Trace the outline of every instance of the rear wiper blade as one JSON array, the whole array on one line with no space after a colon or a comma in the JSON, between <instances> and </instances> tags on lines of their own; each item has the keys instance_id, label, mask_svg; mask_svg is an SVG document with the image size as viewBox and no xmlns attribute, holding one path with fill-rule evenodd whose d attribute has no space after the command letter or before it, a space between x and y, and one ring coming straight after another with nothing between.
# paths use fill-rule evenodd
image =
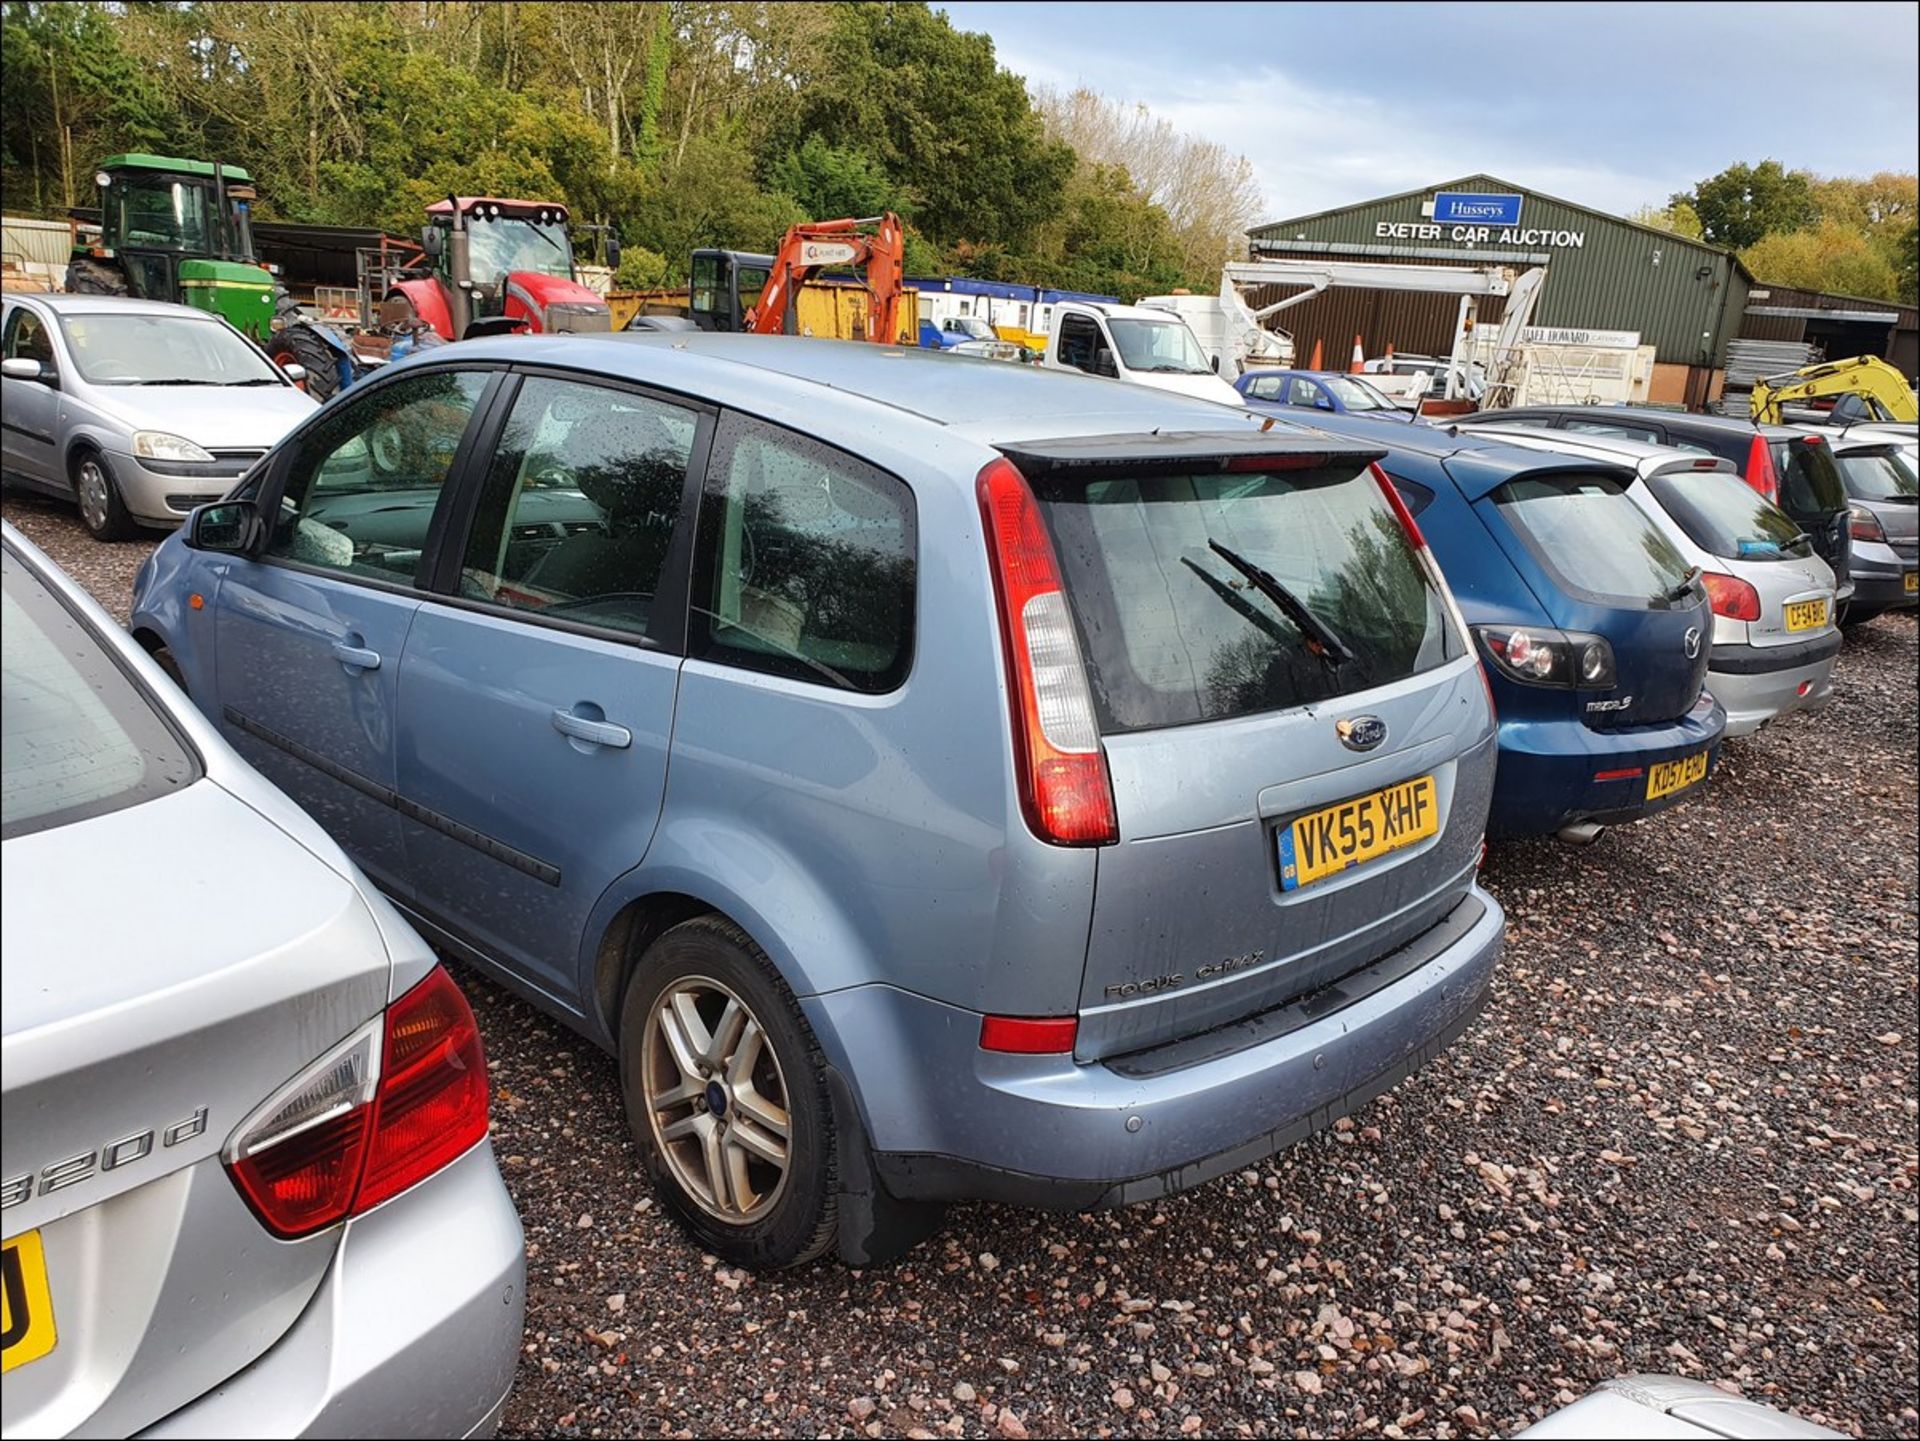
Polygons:
<instances>
[{"instance_id":1,"label":"rear wiper blade","mask_svg":"<svg viewBox=\"0 0 1920 1441\"><path fill-rule=\"evenodd\" d=\"M1703 567L1693 566L1681 582L1664 594L1663 599L1670 602L1684 598L1692 589L1703 573Z\"/></svg>"},{"instance_id":2,"label":"rear wiper blade","mask_svg":"<svg viewBox=\"0 0 1920 1441\"><path fill-rule=\"evenodd\" d=\"M1244 576L1286 616L1304 636L1308 650L1332 667L1353 659L1353 653L1336 634L1270 573L1211 537L1208 547Z\"/></svg>"}]
</instances>

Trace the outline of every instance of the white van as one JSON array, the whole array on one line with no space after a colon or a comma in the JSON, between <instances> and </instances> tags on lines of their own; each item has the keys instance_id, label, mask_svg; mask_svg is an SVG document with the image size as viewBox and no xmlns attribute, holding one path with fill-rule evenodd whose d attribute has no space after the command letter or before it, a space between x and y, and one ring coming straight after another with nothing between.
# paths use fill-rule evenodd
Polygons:
<instances>
[{"instance_id":1,"label":"white van","mask_svg":"<svg viewBox=\"0 0 1920 1441\"><path fill-rule=\"evenodd\" d=\"M1047 367L1072 370L1234 406L1244 405L1239 393L1218 374L1186 322L1175 313L1138 306L1063 302L1056 304L1042 364Z\"/></svg>"}]
</instances>

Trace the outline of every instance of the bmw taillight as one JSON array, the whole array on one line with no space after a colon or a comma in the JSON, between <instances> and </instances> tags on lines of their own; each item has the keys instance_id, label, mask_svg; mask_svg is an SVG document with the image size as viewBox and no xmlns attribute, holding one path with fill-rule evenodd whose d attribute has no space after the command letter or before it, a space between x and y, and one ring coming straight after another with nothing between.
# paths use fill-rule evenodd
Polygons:
<instances>
[{"instance_id":1,"label":"bmw taillight","mask_svg":"<svg viewBox=\"0 0 1920 1441\"><path fill-rule=\"evenodd\" d=\"M386 1010L295 1076L236 1128L222 1155L237 1188L269 1231L285 1239L305 1235L366 1211L405 1190L460 1156L486 1135L488 1092L483 1051L476 1022L462 994L444 968L438 967Z\"/></svg>"},{"instance_id":2,"label":"bmw taillight","mask_svg":"<svg viewBox=\"0 0 1920 1441\"><path fill-rule=\"evenodd\" d=\"M1118 840L1117 815L1092 697L1056 559L1037 504L1023 476L1011 462L999 458L982 469L977 485L1007 660L1021 801L1030 826L1040 839L1062 845L1108 844Z\"/></svg>"},{"instance_id":3,"label":"bmw taillight","mask_svg":"<svg viewBox=\"0 0 1920 1441\"><path fill-rule=\"evenodd\" d=\"M1733 576L1709 571L1702 574L1701 579L1707 591L1713 614L1733 620L1747 622L1760 620L1761 610L1757 590L1752 584Z\"/></svg>"},{"instance_id":4,"label":"bmw taillight","mask_svg":"<svg viewBox=\"0 0 1920 1441\"><path fill-rule=\"evenodd\" d=\"M1777 504L1779 493L1778 478L1770 447L1763 435L1756 433L1752 439L1744 478L1750 487Z\"/></svg>"}]
</instances>

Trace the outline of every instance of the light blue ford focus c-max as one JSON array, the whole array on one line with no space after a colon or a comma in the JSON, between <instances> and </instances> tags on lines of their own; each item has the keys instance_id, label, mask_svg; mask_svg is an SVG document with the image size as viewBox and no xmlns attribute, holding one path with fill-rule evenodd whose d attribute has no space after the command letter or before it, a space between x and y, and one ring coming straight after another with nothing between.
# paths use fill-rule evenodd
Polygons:
<instances>
[{"instance_id":1,"label":"light blue ford focus c-max","mask_svg":"<svg viewBox=\"0 0 1920 1441\"><path fill-rule=\"evenodd\" d=\"M307 806L427 934L617 1053L631 1126L649 1175L703 1246L748 1266L789 1266L828 1251L869 1263L912 1243L947 1200L980 1196L1070 1210L1155 1198L1261 1159L1384 1090L1450 1043L1483 1005L1503 936L1501 909L1475 882L1496 757L1488 689L1443 580L1367 445L1120 383L872 345L752 336L513 337L460 343L403 363L322 411L152 557L138 579L132 625L250 760Z\"/></svg>"}]
</instances>

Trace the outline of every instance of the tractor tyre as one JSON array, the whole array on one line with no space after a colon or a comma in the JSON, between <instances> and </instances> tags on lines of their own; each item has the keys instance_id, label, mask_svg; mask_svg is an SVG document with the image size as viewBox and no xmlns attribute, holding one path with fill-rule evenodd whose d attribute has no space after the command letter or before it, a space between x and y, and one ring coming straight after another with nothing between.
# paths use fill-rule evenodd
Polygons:
<instances>
[{"instance_id":1,"label":"tractor tyre","mask_svg":"<svg viewBox=\"0 0 1920 1441\"><path fill-rule=\"evenodd\" d=\"M324 403L339 389L339 355L305 324L296 324L272 334L264 348L269 358L282 367L297 363L306 370L306 378L298 384L317 401Z\"/></svg>"},{"instance_id":2,"label":"tractor tyre","mask_svg":"<svg viewBox=\"0 0 1920 1441\"><path fill-rule=\"evenodd\" d=\"M85 256L78 256L71 260L67 271L66 288L69 293L99 295L126 295L129 289L126 277L119 267Z\"/></svg>"}]
</instances>

